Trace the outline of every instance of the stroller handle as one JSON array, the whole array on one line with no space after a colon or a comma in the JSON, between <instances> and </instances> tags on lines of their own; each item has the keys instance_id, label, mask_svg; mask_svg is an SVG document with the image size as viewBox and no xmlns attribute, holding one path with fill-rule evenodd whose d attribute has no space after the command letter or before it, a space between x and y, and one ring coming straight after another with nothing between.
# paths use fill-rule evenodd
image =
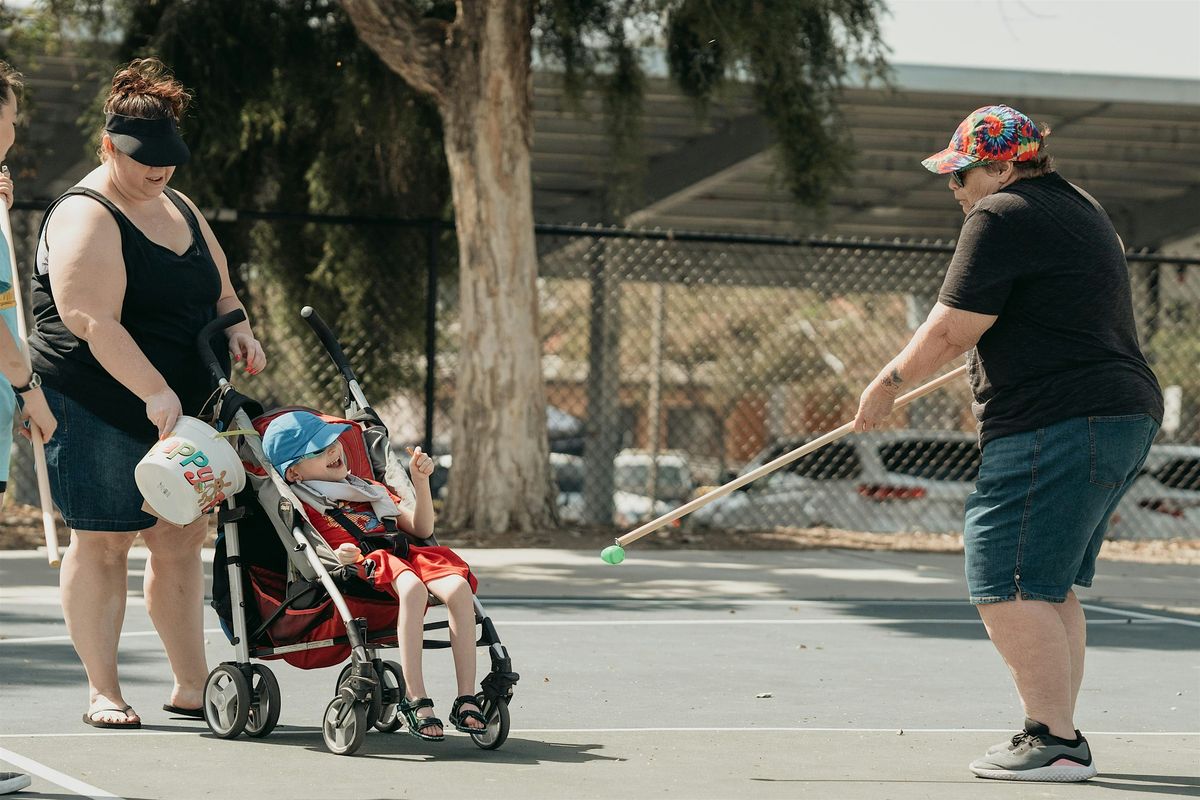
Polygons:
<instances>
[{"instance_id":1,"label":"stroller handle","mask_svg":"<svg viewBox=\"0 0 1200 800\"><path fill-rule=\"evenodd\" d=\"M334 365L348 384L357 380L355 375L337 339L332 331L312 306L304 306L300 313L314 331L321 341Z\"/></svg>"},{"instance_id":2,"label":"stroller handle","mask_svg":"<svg viewBox=\"0 0 1200 800\"><path fill-rule=\"evenodd\" d=\"M217 333L246 320L246 315L242 309L238 309L216 318L206 324L197 336L197 347L203 363L213 376L218 384L224 381L228 381L228 377L220 365L211 344L211 340Z\"/></svg>"}]
</instances>

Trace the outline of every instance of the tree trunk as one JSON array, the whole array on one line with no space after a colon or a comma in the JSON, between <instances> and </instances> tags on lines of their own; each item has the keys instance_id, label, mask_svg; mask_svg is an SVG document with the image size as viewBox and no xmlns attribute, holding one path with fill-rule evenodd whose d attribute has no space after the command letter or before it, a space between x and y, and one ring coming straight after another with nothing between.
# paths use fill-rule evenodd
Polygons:
<instances>
[{"instance_id":1,"label":"tree trunk","mask_svg":"<svg viewBox=\"0 0 1200 800\"><path fill-rule=\"evenodd\" d=\"M549 474L545 391L541 371L541 342L538 330L537 263L533 227L531 170L532 120L532 83L531 62L533 10L530 0L494 0L458 3L454 22L419 17L412 4L403 0L343 0L362 40L413 87L431 95L439 106L451 179L459 249L460 337L452 431L453 464L442 522L450 526L495 530L532 530L555 523L554 489Z\"/></svg>"},{"instance_id":2,"label":"tree trunk","mask_svg":"<svg viewBox=\"0 0 1200 800\"><path fill-rule=\"evenodd\" d=\"M449 525L502 530L528 530L553 524L554 505L549 497L546 403L541 367L541 342L538 330L537 261L533 227L531 170L532 106L530 8L523 2L486 2L471 12L479 16L475 47L455 64L454 89L444 95L442 109L447 159L450 170L460 254L460 338L452 438L454 457L444 515Z\"/></svg>"}]
</instances>

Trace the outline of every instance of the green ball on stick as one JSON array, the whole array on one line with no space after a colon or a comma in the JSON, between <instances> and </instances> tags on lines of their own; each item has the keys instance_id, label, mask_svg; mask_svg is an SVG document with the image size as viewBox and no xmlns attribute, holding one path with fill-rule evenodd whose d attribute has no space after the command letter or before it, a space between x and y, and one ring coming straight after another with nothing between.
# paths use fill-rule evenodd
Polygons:
<instances>
[{"instance_id":1,"label":"green ball on stick","mask_svg":"<svg viewBox=\"0 0 1200 800\"><path fill-rule=\"evenodd\" d=\"M603 549L601 553L601 557L603 561L609 564L614 565L620 564L625 558L625 550L620 544L615 544Z\"/></svg>"}]
</instances>

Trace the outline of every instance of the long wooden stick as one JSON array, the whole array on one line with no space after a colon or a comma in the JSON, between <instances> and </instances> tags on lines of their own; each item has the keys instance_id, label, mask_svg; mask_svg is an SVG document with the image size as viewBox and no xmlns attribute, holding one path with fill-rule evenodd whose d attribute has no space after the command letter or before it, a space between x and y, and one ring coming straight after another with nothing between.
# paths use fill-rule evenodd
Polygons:
<instances>
[{"instance_id":1,"label":"long wooden stick","mask_svg":"<svg viewBox=\"0 0 1200 800\"><path fill-rule=\"evenodd\" d=\"M685 515L766 475L845 436L853 431L853 420L832 431L763 465L744 475L696 498L686 504L619 537L615 540L618 545L624 546L637 540ZM966 372L967 366L963 365L899 397L894 404L897 409L948 384Z\"/></svg>"},{"instance_id":2,"label":"long wooden stick","mask_svg":"<svg viewBox=\"0 0 1200 800\"><path fill-rule=\"evenodd\" d=\"M47 549L47 556L50 566L57 568L60 564L58 539L54 518L44 447L39 427L31 420L29 424L30 437L32 441L44 532ZM30 363L27 337L28 331L15 250L15 241L12 233L7 204L0 200L0 230L8 244L12 273L12 283L16 305L20 348L27 367ZM0 167L4 174L8 173L7 167Z\"/></svg>"}]
</instances>

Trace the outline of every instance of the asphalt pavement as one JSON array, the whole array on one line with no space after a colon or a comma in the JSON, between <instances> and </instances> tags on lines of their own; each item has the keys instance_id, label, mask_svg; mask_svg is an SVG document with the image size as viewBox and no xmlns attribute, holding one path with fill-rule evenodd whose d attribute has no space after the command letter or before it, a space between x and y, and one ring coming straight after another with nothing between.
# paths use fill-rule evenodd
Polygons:
<instances>
[{"instance_id":1,"label":"asphalt pavement","mask_svg":"<svg viewBox=\"0 0 1200 800\"><path fill-rule=\"evenodd\" d=\"M596 550L462 550L480 578L480 596L521 674L511 709L512 734L501 750L487 752L452 731L444 743L423 743L403 733L371 733L357 756L340 758L325 751L318 727L338 670L302 671L271 661L282 688L281 725L266 739L217 740L202 723L174 718L159 709L170 691L170 672L140 595L145 551L135 551L131 564L130 599L120 657L125 694L144 719L142 731L101 732L80 723L87 699L84 676L61 621L56 574L38 552L0 552L0 769L21 769L35 776L27 797L208 798L380 798L470 795L498 799L674 797L685 798L1044 798L1139 795L1200 796L1200 616L1200 567L1101 562L1095 588L1079 592L1089 614L1088 670L1076 720L1092 743L1101 776L1084 785L1016 784L976 779L966 764L1021 725L1020 707L1010 679L965 596L961 555L852 551L637 551L615 568L599 560ZM426 652L428 686L444 717L455 694L448 651ZM231 659L233 652L210 610L206 619L209 664Z\"/></svg>"}]
</instances>

